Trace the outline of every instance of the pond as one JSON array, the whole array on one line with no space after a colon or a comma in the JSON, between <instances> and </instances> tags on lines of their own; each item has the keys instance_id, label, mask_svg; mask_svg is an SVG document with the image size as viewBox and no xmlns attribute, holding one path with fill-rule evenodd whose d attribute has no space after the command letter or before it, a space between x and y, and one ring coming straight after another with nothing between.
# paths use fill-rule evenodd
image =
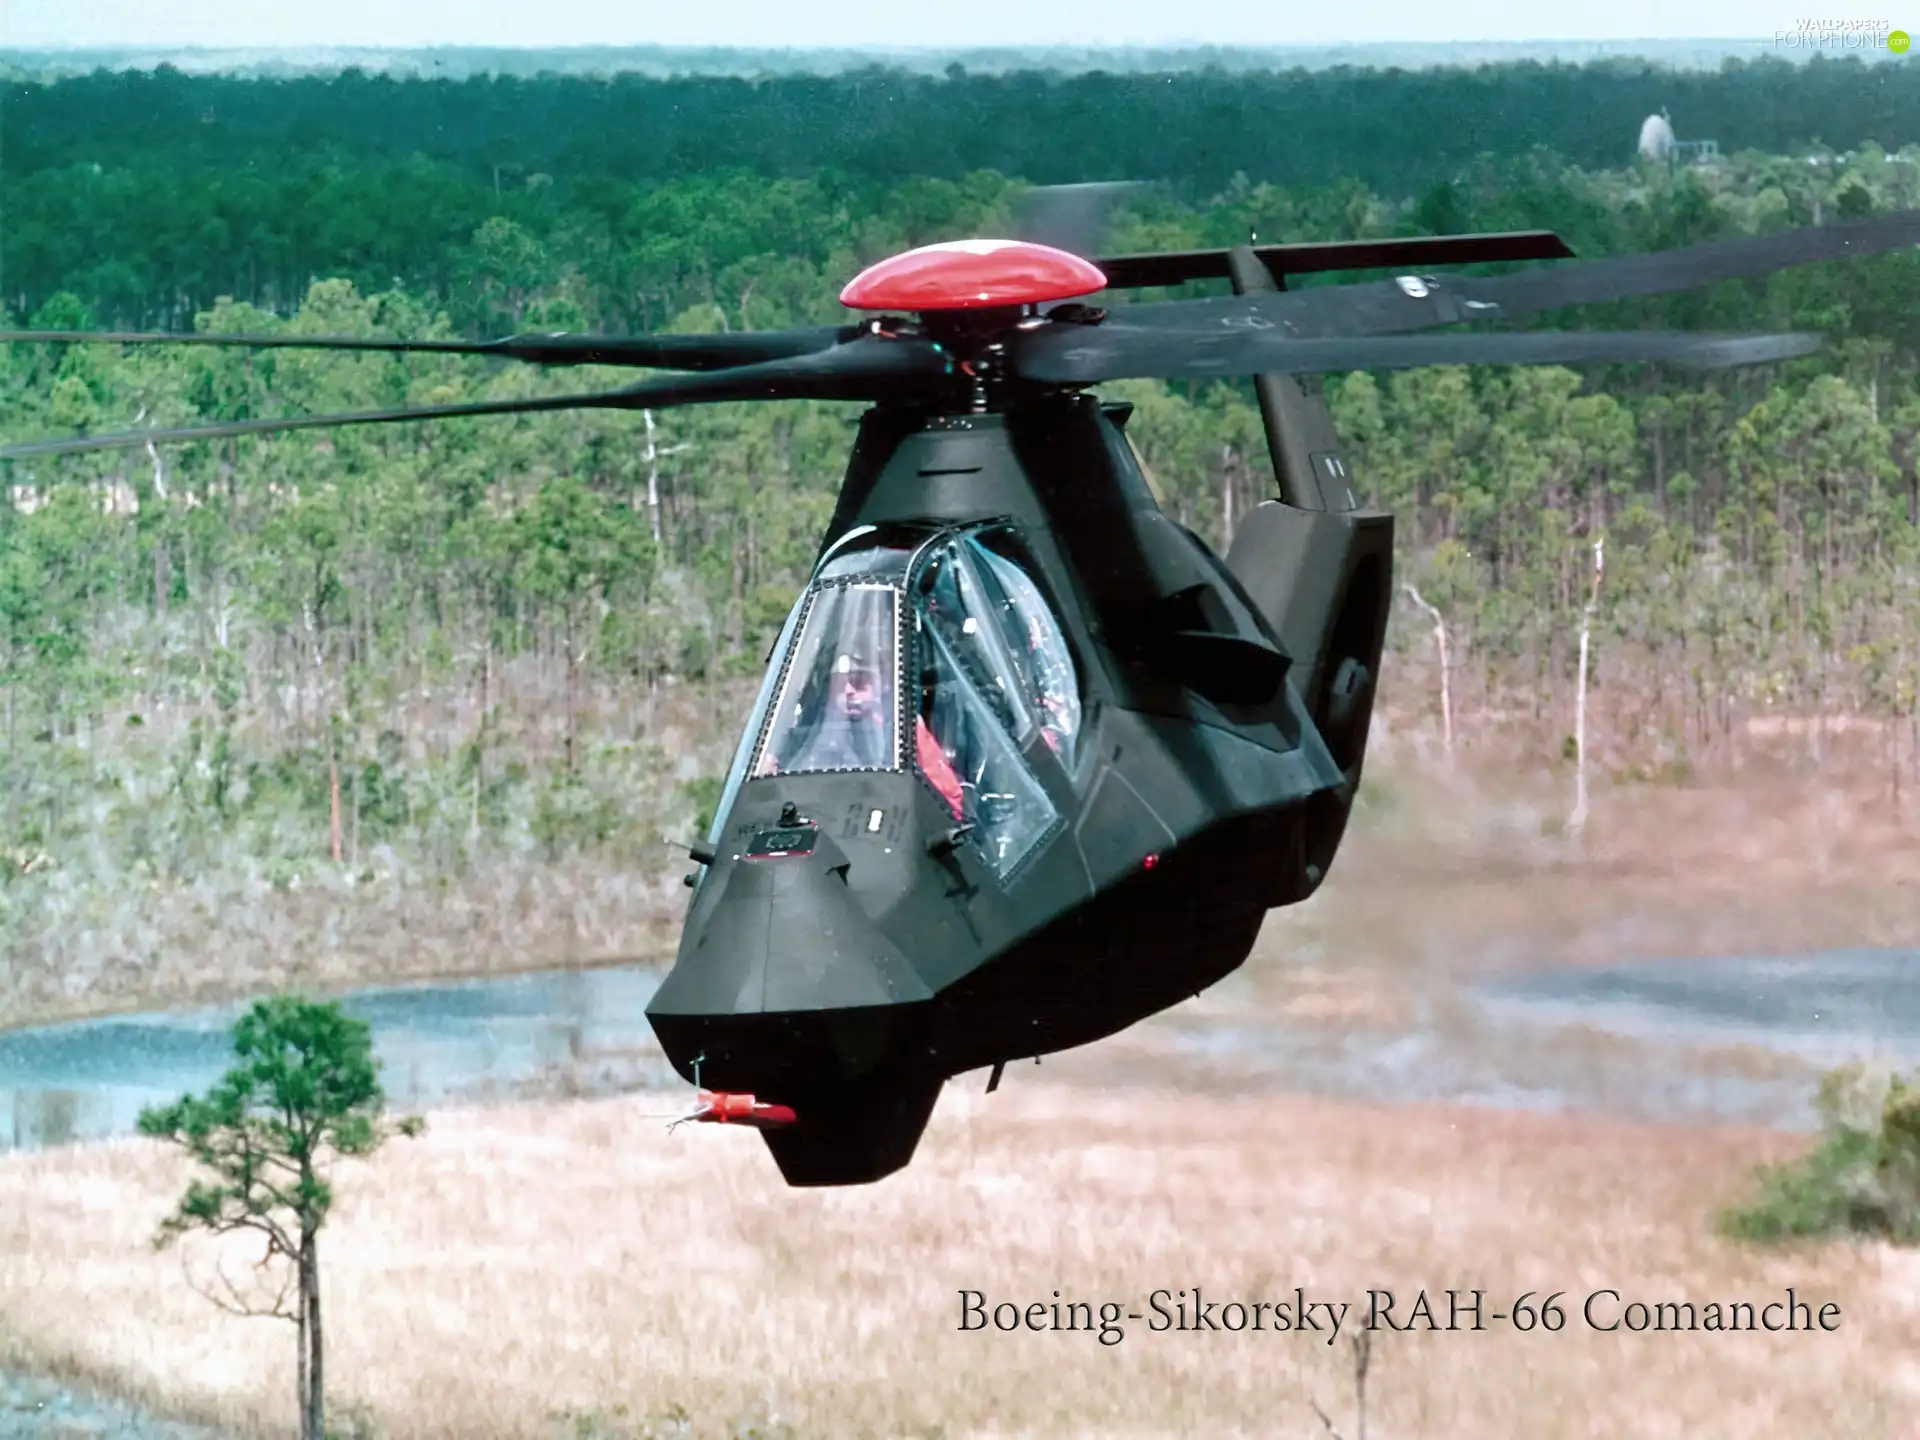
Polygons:
<instances>
[{"instance_id":1,"label":"pond","mask_svg":"<svg viewBox=\"0 0 1920 1440\"><path fill-rule=\"evenodd\" d=\"M369 1023L390 1104L407 1109L550 1090L559 1078L588 1091L677 1083L643 1014L662 976L650 966L548 972L462 982L370 989L342 998L343 1009ZM244 1006L114 1017L0 1033L0 1151L132 1133L142 1107L207 1089L232 1063L231 1028Z\"/></svg>"},{"instance_id":2,"label":"pond","mask_svg":"<svg viewBox=\"0 0 1920 1440\"><path fill-rule=\"evenodd\" d=\"M1888 950L1773 957L1689 958L1507 975L1462 988L1425 988L1411 979L1400 994L1408 1015L1394 1024L1281 1023L1233 1013L1173 1015L1173 1048L1195 1075L1218 1083L1393 1103L1456 1103L1510 1108L1595 1111L1631 1119L1685 1123L1732 1123L1807 1130L1817 1122L1811 1103L1819 1070L1859 1058L1903 1067L1920 1065L1920 952Z\"/></svg>"},{"instance_id":3,"label":"pond","mask_svg":"<svg viewBox=\"0 0 1920 1440\"><path fill-rule=\"evenodd\" d=\"M1154 1067L1158 1079L1208 1075L1217 1083L1395 1102L1446 1102L1540 1109L1585 1109L1642 1119L1807 1127L1815 1070L1859 1057L1920 1065L1920 952L1873 951L1781 958L1686 959L1507 976L1463 991L1427 992L1396 1025L1325 1025L1178 1009L1139 1030L1173 1065ZM636 965L359 991L341 1003L369 1023L392 1105L410 1109L491 1098L610 1093L680 1085L654 1040L643 1011L661 979L658 969ZM141 1107L206 1089L228 1066L234 1008L120 1017L0 1033L0 1151L131 1133ZM1108 1071L1123 1079L1128 1062L1117 1057Z\"/></svg>"},{"instance_id":4,"label":"pond","mask_svg":"<svg viewBox=\"0 0 1920 1440\"><path fill-rule=\"evenodd\" d=\"M1601 1027L1623 1034L1725 1044L1759 1045L1829 1066L1873 1054L1904 1063L1920 1057L1920 951L1840 951L1797 957L1695 959L1562 971L1483 986L1485 998L1497 1009Z\"/></svg>"}]
</instances>

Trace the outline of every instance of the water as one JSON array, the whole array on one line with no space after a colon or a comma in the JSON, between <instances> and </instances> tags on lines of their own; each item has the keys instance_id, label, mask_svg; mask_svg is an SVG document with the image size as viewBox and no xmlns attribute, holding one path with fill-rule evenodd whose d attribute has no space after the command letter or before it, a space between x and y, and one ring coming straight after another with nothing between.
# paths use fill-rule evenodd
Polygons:
<instances>
[{"instance_id":1,"label":"water","mask_svg":"<svg viewBox=\"0 0 1920 1440\"><path fill-rule=\"evenodd\" d=\"M653 968L630 967L544 973L456 983L371 989L343 998L343 1009L369 1023L389 1102L398 1109L529 1093L563 1076L588 1091L676 1083L643 1013L661 978ZM134 1132L141 1108L206 1090L232 1064L231 1031L243 1005L193 1011L147 1014L0 1032L0 1150L39 1147Z\"/></svg>"},{"instance_id":2,"label":"water","mask_svg":"<svg viewBox=\"0 0 1920 1440\"><path fill-rule=\"evenodd\" d=\"M0 1372L0 1436L13 1440L137 1440L222 1440L218 1433L202 1426L160 1419L114 1397L44 1377Z\"/></svg>"},{"instance_id":3,"label":"water","mask_svg":"<svg viewBox=\"0 0 1920 1440\"><path fill-rule=\"evenodd\" d=\"M1495 1009L1594 1025L1635 1036L1763 1046L1827 1066L1872 1054L1899 1064L1920 1059L1920 951L1839 951L1822 955L1766 959L1726 958L1659 962L1529 977L1482 987L1488 1001Z\"/></svg>"},{"instance_id":4,"label":"water","mask_svg":"<svg viewBox=\"0 0 1920 1440\"><path fill-rule=\"evenodd\" d=\"M1176 1020L1169 1045L1178 1062L1209 1082L1392 1103L1450 1103L1550 1111L1586 1111L1655 1122L1746 1124L1804 1131L1817 1123L1811 1103L1819 1070L1856 1059L1920 1067L1920 951L1851 951L1786 958L1723 957L1560 969L1487 980L1460 990L1415 989L1403 995L1411 1014L1401 1025L1345 1026L1224 1016Z\"/></svg>"},{"instance_id":5,"label":"water","mask_svg":"<svg viewBox=\"0 0 1920 1440\"><path fill-rule=\"evenodd\" d=\"M1690 959L1519 975L1415 996L1410 1017L1399 1025L1329 1025L1177 1010L1138 1031L1193 1079L1361 1099L1603 1112L1640 1119L1807 1127L1816 1069L1859 1057L1920 1066L1920 951L1856 951L1781 959ZM536 1094L599 1093L678 1085L643 1016L661 975L650 967L628 967L370 990L345 998L344 1008L370 1022L390 1101L397 1109ZM142 1107L207 1089L228 1067L236 1007L127 1017L0 1033L0 1151L132 1133Z\"/></svg>"}]
</instances>

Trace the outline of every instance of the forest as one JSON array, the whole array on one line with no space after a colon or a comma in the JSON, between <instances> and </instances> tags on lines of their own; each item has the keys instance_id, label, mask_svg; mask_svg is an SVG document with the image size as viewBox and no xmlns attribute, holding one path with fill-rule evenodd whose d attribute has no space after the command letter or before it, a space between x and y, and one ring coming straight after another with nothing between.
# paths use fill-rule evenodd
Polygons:
<instances>
[{"instance_id":1,"label":"forest","mask_svg":"<svg viewBox=\"0 0 1920 1440\"><path fill-rule=\"evenodd\" d=\"M1108 250L1540 227L1597 256L1920 208L1920 85L1904 67L1734 65L1709 75L1607 65L1423 72L1076 77L863 75L766 81L254 81L110 74L6 91L0 277L9 323L430 337L530 330L742 329L841 319L837 291L862 265L914 243L1004 230L1027 184L1122 177L1154 181L1119 212ZM301 890L334 899L286 902L315 945L340 945L345 906L398 915L425 893L517 907L527 944L600 943L679 893L671 842L696 834L732 745L743 696L811 563L851 441L854 406L799 404L444 422L11 463L0 519L0 932L10 954L98 985L192 935L232 936L234 901ZM1546 764L1570 728L1576 641L1597 539L1608 542L1595 628L1595 733L1615 782L1651 781L1726 759L1748 716L1821 710L1882 724L1895 765L1913 765L1920 543L1920 256L1901 254L1552 318L1550 324L1822 331L1830 348L1793 363L1702 377L1648 367L1433 370L1326 378L1366 498L1398 512L1399 574L1449 627L1452 701L1464 742L1518 721ZM631 377L316 352L14 345L0 355L0 439L591 388ZM1132 382L1104 388L1138 404L1131 430L1163 505L1213 543L1273 489L1257 413L1245 384ZM1431 616L1411 601L1395 615L1387 701L1396 714L1437 714ZM1682 166L1628 160L1640 117L1664 104L1722 142L1717 161Z\"/></svg>"},{"instance_id":2,"label":"forest","mask_svg":"<svg viewBox=\"0 0 1920 1440\"><path fill-rule=\"evenodd\" d=\"M580 270L597 293L635 297L689 269L717 274L743 255L799 251L813 259L878 215L916 239L948 219L923 192L930 181L963 186L983 171L1036 184L1102 180L1160 181L1216 235L1244 217L1211 202L1236 184L1319 190L1355 185L1392 201L1427 192L1486 155L1513 157L1541 148L1588 171L1626 162L1646 116L1666 108L1681 139L1714 139L1723 152L1894 149L1920 137L1920 66L1821 59L1730 62L1718 71L1675 70L1629 60L1426 69L967 74L926 75L875 67L840 76L613 78L496 75L459 81L408 81L357 72L272 82L155 69L0 88L0 177L6 196L0 292L22 314L71 289L116 323L180 327L223 294L282 311L298 303L310 278L348 278L365 293L395 286L454 299L456 255L488 218L507 218ZM728 172L743 177L730 199L772 188L766 202L719 214L671 209L701 195L671 185ZM629 308L590 320L632 326L661 320ZM1508 203L1540 214L1552 198L1520 191ZM1571 237L1585 254L1608 228Z\"/></svg>"}]
</instances>

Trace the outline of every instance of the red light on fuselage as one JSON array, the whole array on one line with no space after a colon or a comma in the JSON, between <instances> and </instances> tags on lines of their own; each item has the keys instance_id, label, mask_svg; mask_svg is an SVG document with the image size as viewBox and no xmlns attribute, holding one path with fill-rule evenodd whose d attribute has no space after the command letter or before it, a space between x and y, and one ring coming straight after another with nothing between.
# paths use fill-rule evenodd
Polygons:
<instances>
[{"instance_id":1,"label":"red light on fuselage","mask_svg":"<svg viewBox=\"0 0 1920 1440\"><path fill-rule=\"evenodd\" d=\"M1151 870L1155 868L1160 860L1158 854L1150 854L1143 858L1143 868L1147 870Z\"/></svg>"},{"instance_id":2,"label":"red light on fuselage","mask_svg":"<svg viewBox=\"0 0 1920 1440\"><path fill-rule=\"evenodd\" d=\"M1070 299L1105 289L1106 277L1095 265L1069 252L1029 242L1002 240L967 240L930 245L890 257L862 271L841 291L841 303L853 309L929 311L1015 306Z\"/></svg>"}]
</instances>

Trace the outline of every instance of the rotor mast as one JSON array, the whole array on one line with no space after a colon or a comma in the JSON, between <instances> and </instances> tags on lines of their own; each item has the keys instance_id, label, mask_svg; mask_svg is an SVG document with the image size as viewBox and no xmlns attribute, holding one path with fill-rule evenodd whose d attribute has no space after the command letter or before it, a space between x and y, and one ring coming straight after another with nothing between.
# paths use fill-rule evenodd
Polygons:
<instances>
[{"instance_id":1,"label":"rotor mast","mask_svg":"<svg viewBox=\"0 0 1920 1440\"><path fill-rule=\"evenodd\" d=\"M1310 377L1260 372L1252 376L1281 501L1297 509L1315 511L1348 510L1354 507L1352 491L1342 485L1335 496L1325 496L1305 441L1314 420L1314 402L1306 390ZM1227 253L1228 274L1237 295L1277 293L1282 286L1250 243L1232 247Z\"/></svg>"}]
</instances>

